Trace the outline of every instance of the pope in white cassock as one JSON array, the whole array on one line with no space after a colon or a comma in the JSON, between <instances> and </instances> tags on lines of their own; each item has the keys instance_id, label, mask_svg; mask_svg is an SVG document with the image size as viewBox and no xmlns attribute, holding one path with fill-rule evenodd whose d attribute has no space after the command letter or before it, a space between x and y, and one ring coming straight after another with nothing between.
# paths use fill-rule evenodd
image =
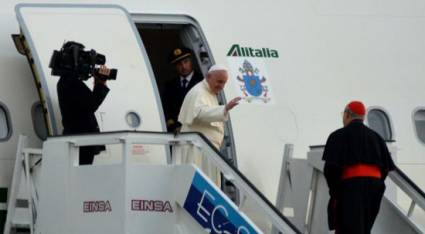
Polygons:
<instances>
[{"instance_id":1,"label":"pope in white cassock","mask_svg":"<svg viewBox=\"0 0 425 234\"><path fill-rule=\"evenodd\" d=\"M232 108L236 106L241 98L239 97L233 99L226 105L218 105L217 95L224 87L228 79L228 73L225 67L218 65L213 65L209 70L206 78L193 87L187 94L183 102L179 115L178 120L182 125L181 132L199 132L206 136L217 149L220 149L224 135L224 123L228 118L228 113ZM182 163L194 163L205 173L220 187L221 181L220 173L216 167L210 162L207 157L202 157L201 151L195 146L184 147L182 154Z\"/></svg>"}]
</instances>

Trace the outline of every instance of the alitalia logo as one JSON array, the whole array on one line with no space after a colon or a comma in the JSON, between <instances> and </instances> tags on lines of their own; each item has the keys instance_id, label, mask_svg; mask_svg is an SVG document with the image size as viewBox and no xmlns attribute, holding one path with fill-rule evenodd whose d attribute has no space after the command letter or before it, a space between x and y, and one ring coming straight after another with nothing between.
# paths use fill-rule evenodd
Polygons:
<instances>
[{"instance_id":1,"label":"alitalia logo","mask_svg":"<svg viewBox=\"0 0 425 234\"><path fill-rule=\"evenodd\" d=\"M250 47L243 47L238 44L237 44L232 45L232 46L227 54L227 56L238 57L254 57L273 58L277 58L279 57L278 52L279 51L267 48L264 48L258 49Z\"/></svg>"}]
</instances>

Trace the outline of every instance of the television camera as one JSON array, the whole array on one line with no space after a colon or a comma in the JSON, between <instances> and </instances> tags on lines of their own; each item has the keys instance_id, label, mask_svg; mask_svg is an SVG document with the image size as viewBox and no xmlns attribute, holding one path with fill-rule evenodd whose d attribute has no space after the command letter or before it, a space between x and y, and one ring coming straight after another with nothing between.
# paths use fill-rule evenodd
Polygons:
<instances>
[{"instance_id":1,"label":"television camera","mask_svg":"<svg viewBox=\"0 0 425 234\"><path fill-rule=\"evenodd\" d=\"M95 76L102 80L115 80L117 73L117 69L110 69L110 75L104 75L99 73L99 68L96 67L99 65L104 65L106 61L106 57L102 54L98 53L93 49L89 50L84 50L85 46L79 42L69 41L64 44L60 50L54 50L50 61L49 66L52 70L52 75L57 76L76 76L82 80L86 80L93 76Z\"/></svg>"}]
</instances>

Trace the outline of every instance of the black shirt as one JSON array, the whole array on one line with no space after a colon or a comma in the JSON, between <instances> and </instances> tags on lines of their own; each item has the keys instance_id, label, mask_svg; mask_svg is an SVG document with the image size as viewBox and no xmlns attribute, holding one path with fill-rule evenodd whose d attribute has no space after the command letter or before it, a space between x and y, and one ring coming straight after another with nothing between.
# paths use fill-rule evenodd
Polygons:
<instances>
[{"instance_id":1,"label":"black shirt","mask_svg":"<svg viewBox=\"0 0 425 234\"><path fill-rule=\"evenodd\" d=\"M75 77L65 76L61 77L57 85L57 90L60 109L62 116L62 122L64 129L63 134L90 133L99 132L99 127L94 113L102 103L110 89L102 84L96 83L92 92L81 80Z\"/></svg>"}]
</instances>

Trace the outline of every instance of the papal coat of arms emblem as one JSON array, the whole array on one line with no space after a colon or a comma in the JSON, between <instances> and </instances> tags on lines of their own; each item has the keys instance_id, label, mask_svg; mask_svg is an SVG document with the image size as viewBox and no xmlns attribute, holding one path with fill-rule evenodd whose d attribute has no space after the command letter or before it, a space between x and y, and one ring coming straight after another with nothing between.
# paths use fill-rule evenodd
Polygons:
<instances>
[{"instance_id":1,"label":"papal coat of arms emblem","mask_svg":"<svg viewBox=\"0 0 425 234\"><path fill-rule=\"evenodd\" d=\"M260 75L260 72L258 68L254 68L248 60L244 60L242 67L239 68L239 72L242 73L242 77L238 75L237 78L238 81L242 83L240 85L240 89L245 97L243 97L247 102L251 102L255 99L259 99L266 103L270 101L270 99L268 96L268 87L265 85L266 79L265 77Z\"/></svg>"}]
</instances>

